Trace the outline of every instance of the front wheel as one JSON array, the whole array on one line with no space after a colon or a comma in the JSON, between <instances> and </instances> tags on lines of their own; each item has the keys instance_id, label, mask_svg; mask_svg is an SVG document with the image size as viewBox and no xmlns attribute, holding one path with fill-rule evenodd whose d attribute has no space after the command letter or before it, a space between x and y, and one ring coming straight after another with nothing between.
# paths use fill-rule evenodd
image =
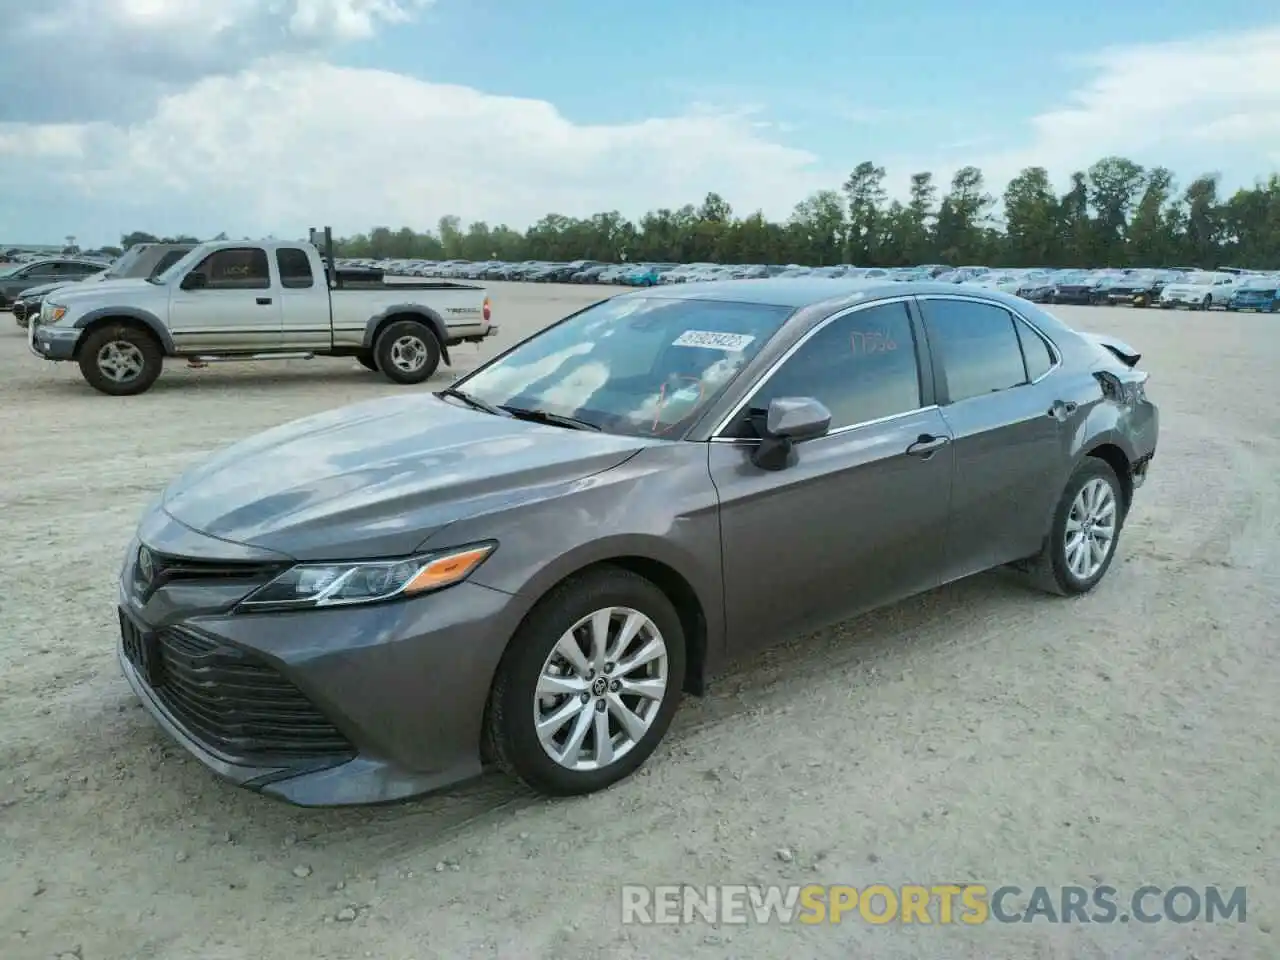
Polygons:
<instances>
[{"instance_id":1,"label":"front wheel","mask_svg":"<svg viewBox=\"0 0 1280 960\"><path fill-rule=\"evenodd\" d=\"M1088 593L1104 578L1114 557L1126 510L1119 479L1111 466L1099 458L1087 457L1068 482L1058 503L1051 528L1040 554L1031 560L1026 570L1033 585L1048 592L1068 596Z\"/></svg>"},{"instance_id":2,"label":"front wheel","mask_svg":"<svg viewBox=\"0 0 1280 960\"><path fill-rule=\"evenodd\" d=\"M601 790L630 775L647 760L666 732L679 703L686 670L686 644L681 622L671 602L652 582L626 569L604 567L580 577L570 578L541 601L517 633L500 666L491 695L486 730L489 751L500 767L542 794L557 796L581 795Z\"/></svg>"},{"instance_id":3,"label":"front wheel","mask_svg":"<svg viewBox=\"0 0 1280 960\"><path fill-rule=\"evenodd\" d=\"M97 391L114 396L139 395L149 389L160 375L163 365L163 352L153 336L135 326L109 323L90 332L79 347L78 362L83 378Z\"/></svg>"},{"instance_id":4,"label":"front wheel","mask_svg":"<svg viewBox=\"0 0 1280 960\"><path fill-rule=\"evenodd\" d=\"M390 324L380 333L375 344L373 358L379 370L393 382L404 385L418 384L427 380L438 368L441 357L440 343L433 332L425 324L414 321L398 321Z\"/></svg>"},{"instance_id":5,"label":"front wheel","mask_svg":"<svg viewBox=\"0 0 1280 960\"><path fill-rule=\"evenodd\" d=\"M1200 303L1200 309L1204 311L1210 310L1212 306L1212 295L1206 295Z\"/></svg>"}]
</instances>

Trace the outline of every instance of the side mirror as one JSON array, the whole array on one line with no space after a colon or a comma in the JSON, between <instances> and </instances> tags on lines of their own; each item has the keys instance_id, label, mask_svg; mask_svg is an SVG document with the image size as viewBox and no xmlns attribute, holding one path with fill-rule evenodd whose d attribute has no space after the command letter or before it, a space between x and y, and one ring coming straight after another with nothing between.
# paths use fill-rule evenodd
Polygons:
<instances>
[{"instance_id":1,"label":"side mirror","mask_svg":"<svg viewBox=\"0 0 1280 960\"><path fill-rule=\"evenodd\" d=\"M752 462L761 469L780 470L787 466L795 443L820 437L829 431L832 413L819 401L810 397L781 397L771 400L760 430L762 437L752 456Z\"/></svg>"},{"instance_id":2,"label":"side mirror","mask_svg":"<svg viewBox=\"0 0 1280 960\"><path fill-rule=\"evenodd\" d=\"M180 284L181 289L188 291L206 288L209 280L204 273L194 272L184 276Z\"/></svg>"}]
</instances>

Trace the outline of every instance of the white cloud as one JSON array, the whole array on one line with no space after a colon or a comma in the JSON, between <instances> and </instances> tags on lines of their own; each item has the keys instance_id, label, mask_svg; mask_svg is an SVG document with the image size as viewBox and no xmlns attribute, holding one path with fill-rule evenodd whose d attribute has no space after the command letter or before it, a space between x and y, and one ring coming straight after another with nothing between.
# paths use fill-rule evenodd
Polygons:
<instances>
[{"instance_id":1,"label":"white cloud","mask_svg":"<svg viewBox=\"0 0 1280 960\"><path fill-rule=\"evenodd\" d=\"M809 190L830 182L809 154L770 142L747 115L700 113L597 127L572 123L547 102L490 95L465 87L429 83L386 71L343 68L312 60L266 60L228 77L209 77L160 101L150 119L131 125L0 127L0 196L19 196L25 176L38 165L47 181L77 190L86 204L126 206L159 230L258 232L294 231L323 221L347 232L378 224L428 226L445 214L525 226L550 211L579 216L616 207L633 216L653 207L694 201L717 189L742 210L761 207L780 217Z\"/></svg>"},{"instance_id":2,"label":"white cloud","mask_svg":"<svg viewBox=\"0 0 1280 960\"><path fill-rule=\"evenodd\" d=\"M1030 165L1046 166L1059 183L1106 155L1119 154L1144 164L1170 166L1185 182L1202 173L1221 172L1228 184L1239 185L1274 171L1280 163L1280 26L1209 35L1183 41L1110 47L1074 62L1091 73L1091 78L1060 105L1031 119L1028 142L1015 148L957 151L943 170L968 162L981 167L997 192L1020 170Z\"/></svg>"},{"instance_id":3,"label":"white cloud","mask_svg":"<svg viewBox=\"0 0 1280 960\"><path fill-rule=\"evenodd\" d=\"M5 40L4 56L0 58L0 90L33 92L29 95L0 97L0 122L32 122L143 119L158 98L205 77L232 74L267 55L319 54L343 44L369 39L381 25L404 23L434 0L39 0L32 2L5 0L0 18Z\"/></svg>"}]
</instances>

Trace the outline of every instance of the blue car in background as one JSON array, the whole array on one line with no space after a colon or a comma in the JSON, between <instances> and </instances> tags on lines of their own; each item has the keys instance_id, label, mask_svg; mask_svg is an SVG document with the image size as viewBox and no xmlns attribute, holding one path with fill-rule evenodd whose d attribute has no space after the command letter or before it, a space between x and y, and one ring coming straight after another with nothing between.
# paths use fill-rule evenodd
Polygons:
<instances>
[{"instance_id":1,"label":"blue car in background","mask_svg":"<svg viewBox=\"0 0 1280 960\"><path fill-rule=\"evenodd\" d=\"M656 285L659 281L660 276L672 269L672 265L646 264L638 264L632 269L621 273L616 281L629 286L644 287Z\"/></svg>"},{"instance_id":2,"label":"blue car in background","mask_svg":"<svg viewBox=\"0 0 1280 960\"><path fill-rule=\"evenodd\" d=\"M1280 311L1280 276L1259 276L1244 280L1230 298L1226 307L1228 311L1250 310L1271 313Z\"/></svg>"}]
</instances>

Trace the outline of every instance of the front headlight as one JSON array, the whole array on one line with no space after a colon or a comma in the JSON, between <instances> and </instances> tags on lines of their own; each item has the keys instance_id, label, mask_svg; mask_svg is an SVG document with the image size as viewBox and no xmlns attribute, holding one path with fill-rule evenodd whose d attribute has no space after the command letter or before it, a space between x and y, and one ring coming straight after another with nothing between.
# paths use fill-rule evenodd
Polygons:
<instances>
[{"instance_id":1,"label":"front headlight","mask_svg":"<svg viewBox=\"0 0 1280 960\"><path fill-rule=\"evenodd\" d=\"M45 301L42 305L40 317L42 323L47 324L57 323L67 314L67 307Z\"/></svg>"},{"instance_id":2,"label":"front headlight","mask_svg":"<svg viewBox=\"0 0 1280 960\"><path fill-rule=\"evenodd\" d=\"M494 552L498 544L489 542L408 558L338 563L305 563L294 566L241 601L240 606L251 610L315 608L371 603L415 596L447 587L465 580Z\"/></svg>"}]
</instances>

